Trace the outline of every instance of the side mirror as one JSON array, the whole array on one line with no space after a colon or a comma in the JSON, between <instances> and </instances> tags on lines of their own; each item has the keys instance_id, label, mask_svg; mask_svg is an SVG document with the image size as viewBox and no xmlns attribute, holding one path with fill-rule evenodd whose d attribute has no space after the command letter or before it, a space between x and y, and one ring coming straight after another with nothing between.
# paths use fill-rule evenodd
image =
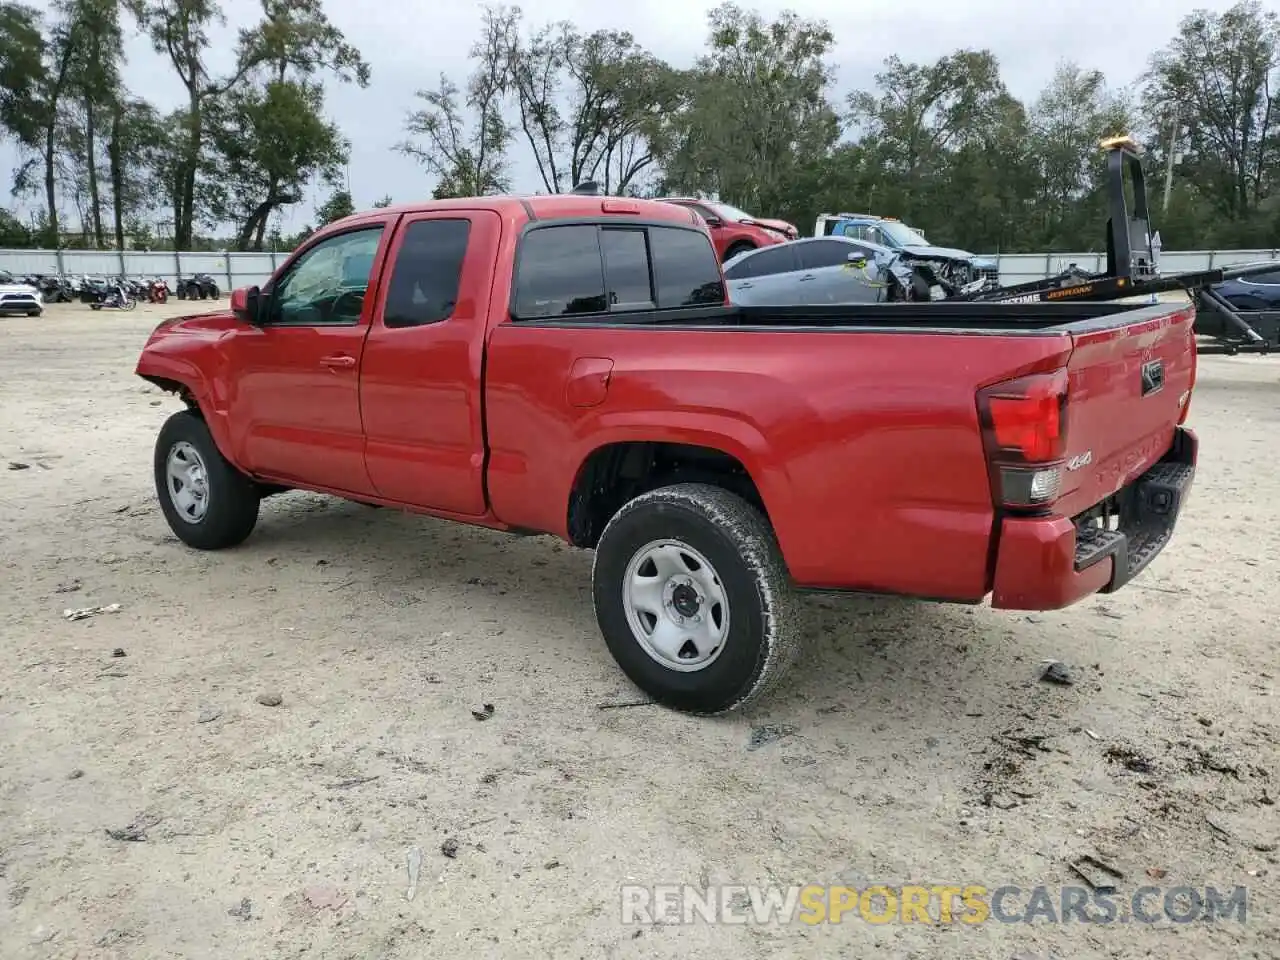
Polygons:
<instances>
[{"instance_id":1,"label":"side mirror","mask_svg":"<svg viewBox=\"0 0 1280 960\"><path fill-rule=\"evenodd\" d=\"M712 216L706 216L704 219L708 226L712 228L717 228L723 226L723 222L720 217Z\"/></svg>"},{"instance_id":2,"label":"side mirror","mask_svg":"<svg viewBox=\"0 0 1280 960\"><path fill-rule=\"evenodd\" d=\"M239 319L251 325L259 325L260 291L256 285L234 289L230 296L230 310Z\"/></svg>"}]
</instances>

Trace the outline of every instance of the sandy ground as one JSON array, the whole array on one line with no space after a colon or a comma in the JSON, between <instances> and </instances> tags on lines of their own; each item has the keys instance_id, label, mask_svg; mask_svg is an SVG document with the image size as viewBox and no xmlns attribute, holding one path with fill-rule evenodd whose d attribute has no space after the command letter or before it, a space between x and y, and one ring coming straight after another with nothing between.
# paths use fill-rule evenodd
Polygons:
<instances>
[{"instance_id":1,"label":"sandy ground","mask_svg":"<svg viewBox=\"0 0 1280 960\"><path fill-rule=\"evenodd\" d=\"M241 549L206 556L178 545L154 504L150 463L155 430L178 405L131 375L137 353L162 307L104 316L77 305L0 323L0 622L8 664L0 678L0 957L414 959L432 957L729 958L1273 958L1280 955L1276 794L1280 795L1274 597L1280 578L1280 359L1203 358L1192 420L1204 439L1200 479L1173 545L1133 587L1064 612L1030 616L891 599L811 598L803 609L812 648L781 693L744 716L701 721L647 706L601 708L637 699L598 638L588 594L590 556L543 538L521 540L294 492L269 502L256 533ZM1142 885L1248 888L1247 922L871 924L853 911L840 924L639 926L622 923L619 885L780 883L1049 886L1083 885L1069 864L1086 853L1116 868L1121 901ZM1046 657L1067 663L1076 683L1057 687L1038 679ZM109 604L121 609L69 623L63 609ZM408 900L408 861L421 851L419 886Z\"/></svg>"}]
</instances>

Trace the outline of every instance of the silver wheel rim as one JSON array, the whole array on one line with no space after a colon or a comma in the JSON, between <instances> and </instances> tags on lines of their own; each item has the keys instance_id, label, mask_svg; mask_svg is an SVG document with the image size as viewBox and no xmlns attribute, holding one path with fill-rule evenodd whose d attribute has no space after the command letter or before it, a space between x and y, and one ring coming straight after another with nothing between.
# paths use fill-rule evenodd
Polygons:
<instances>
[{"instance_id":1,"label":"silver wheel rim","mask_svg":"<svg viewBox=\"0 0 1280 960\"><path fill-rule=\"evenodd\" d=\"M204 461L193 445L185 441L181 441L171 446L166 463L166 484L168 495L178 515L188 523L199 523L207 513L209 497L207 471Z\"/></svg>"},{"instance_id":2,"label":"silver wheel rim","mask_svg":"<svg viewBox=\"0 0 1280 960\"><path fill-rule=\"evenodd\" d=\"M682 672L694 672L711 666L723 651L728 632L730 611L725 589L714 567L701 553L679 540L665 539L644 544L633 556L624 573L623 600L627 621L637 642L650 657L667 669Z\"/></svg>"}]
</instances>

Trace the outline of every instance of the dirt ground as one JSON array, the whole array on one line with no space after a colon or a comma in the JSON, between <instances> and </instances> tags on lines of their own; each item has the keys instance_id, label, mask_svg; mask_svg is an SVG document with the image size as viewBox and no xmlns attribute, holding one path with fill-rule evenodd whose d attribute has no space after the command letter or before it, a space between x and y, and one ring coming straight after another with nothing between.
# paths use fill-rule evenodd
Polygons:
<instances>
[{"instance_id":1,"label":"dirt ground","mask_svg":"<svg viewBox=\"0 0 1280 960\"><path fill-rule=\"evenodd\" d=\"M3 958L343 958L409 960L437 956L571 958L1061 958L1280 957L1278 723L1275 593L1280 580L1280 358L1203 358L1191 421L1204 441L1197 485L1172 546L1134 586L1063 612L1030 616L893 599L811 598L803 608L812 649L781 692L747 714L702 721L640 704L598 638L589 597L590 555L543 538L517 539L296 492L272 500L245 546L215 556L182 548L155 506L150 467L155 430L178 405L131 374L146 332L177 305L104 315L75 304L0 324L0 620L7 665L0 677L0 954ZM895 884L1015 886L1083 886L1070 864L1086 853L1114 867L1121 901L1141 886L1248 888L1247 918L1187 923L871 923L853 911L839 924L624 925L619 886L633 884ZM1043 660L1066 663L1074 685L1042 682ZM120 609L69 622L63 610L114 604ZM420 880L410 901L408 862L421 854Z\"/></svg>"}]
</instances>

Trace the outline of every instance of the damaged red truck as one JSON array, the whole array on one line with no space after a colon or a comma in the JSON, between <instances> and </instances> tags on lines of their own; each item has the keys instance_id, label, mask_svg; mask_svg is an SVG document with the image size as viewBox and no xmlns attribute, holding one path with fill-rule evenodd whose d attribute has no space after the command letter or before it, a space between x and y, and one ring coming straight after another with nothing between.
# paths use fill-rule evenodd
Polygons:
<instances>
[{"instance_id":1,"label":"damaged red truck","mask_svg":"<svg viewBox=\"0 0 1280 960\"><path fill-rule=\"evenodd\" d=\"M318 231L261 287L234 291L230 311L165 321L150 335L135 372L186 401L160 429L153 466L160 505L176 536L196 549L233 547L251 535L264 496L299 488L517 533L546 533L595 551L592 578L597 623L624 673L657 701L685 711L713 714L740 706L775 682L797 655L801 629L792 598L805 589L886 593L1023 610L1055 609L1126 584L1165 546L1192 482L1198 445L1185 421L1195 377L1193 310L1187 305L895 303L828 307L738 308L729 304L708 230L687 210L670 204L608 197L548 196L438 201L354 215Z\"/></svg>"}]
</instances>

